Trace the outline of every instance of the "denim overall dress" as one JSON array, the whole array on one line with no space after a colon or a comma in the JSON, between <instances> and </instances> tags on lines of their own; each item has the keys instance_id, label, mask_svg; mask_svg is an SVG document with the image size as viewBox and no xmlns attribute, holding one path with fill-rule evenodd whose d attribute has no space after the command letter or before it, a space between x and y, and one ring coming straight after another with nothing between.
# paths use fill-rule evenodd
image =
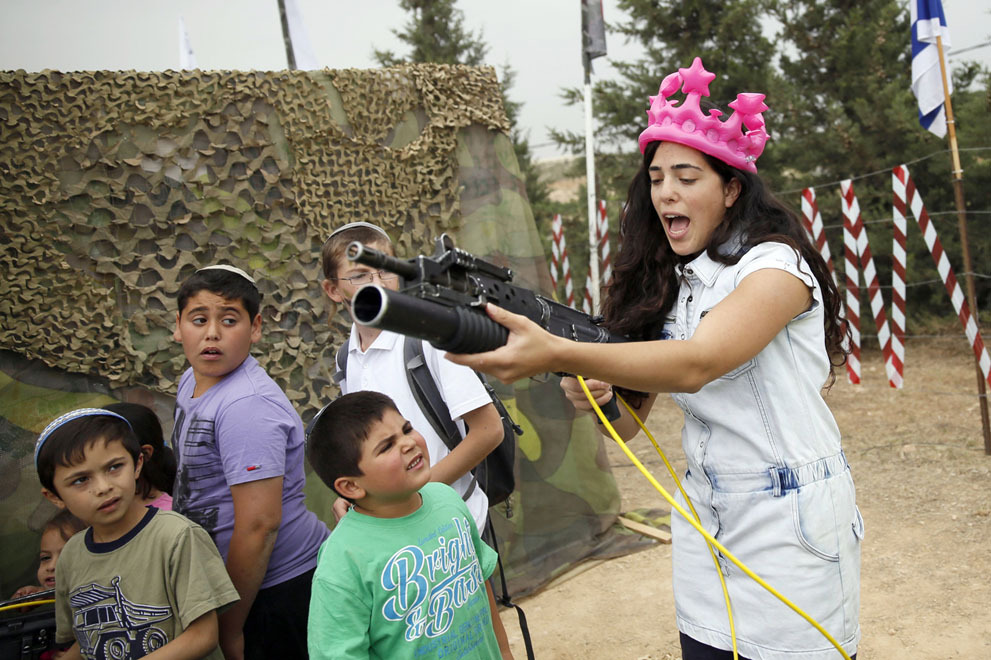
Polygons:
<instances>
[{"instance_id":1,"label":"denim overall dress","mask_svg":"<svg viewBox=\"0 0 991 660\"><path fill-rule=\"evenodd\" d=\"M810 308L792 320L757 356L694 393L671 395L684 412L682 442L688 465L684 485L701 519L702 526L748 567L821 624L850 654L855 653L860 634L858 618L860 557L863 522L855 503L855 491L849 467L841 449L839 429L820 393L830 370L824 344L822 293L806 263L787 244L765 243L750 248L733 267L720 264L704 254L677 269L681 285L672 318L665 324L664 336L672 340L689 339L701 320L749 274L766 267L785 270L807 284L814 294ZM732 604L740 655L755 659L832 659L842 657L821 633L717 552ZM716 648L732 648L726 607L716 570L703 537L677 513L672 516L674 591L679 631Z\"/></svg>"}]
</instances>

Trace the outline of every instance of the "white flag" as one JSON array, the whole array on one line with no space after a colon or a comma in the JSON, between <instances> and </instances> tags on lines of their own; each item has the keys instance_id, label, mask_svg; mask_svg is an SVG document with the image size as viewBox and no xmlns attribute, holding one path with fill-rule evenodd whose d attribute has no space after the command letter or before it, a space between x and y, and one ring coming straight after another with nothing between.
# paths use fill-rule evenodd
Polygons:
<instances>
[{"instance_id":1,"label":"white flag","mask_svg":"<svg viewBox=\"0 0 991 660\"><path fill-rule=\"evenodd\" d=\"M940 137L944 137L947 129L944 103L945 99L936 38L940 37L944 48L950 46L950 36L942 6L940 0L911 0L910 5L911 26L912 72L912 90L918 100L920 125ZM946 95L952 93L952 79L947 71L947 86Z\"/></svg>"},{"instance_id":2,"label":"white flag","mask_svg":"<svg viewBox=\"0 0 991 660\"><path fill-rule=\"evenodd\" d=\"M196 59L189 38L183 18L180 14L179 21L179 57L181 70L197 68Z\"/></svg>"},{"instance_id":3,"label":"white flag","mask_svg":"<svg viewBox=\"0 0 991 660\"><path fill-rule=\"evenodd\" d=\"M296 0L285 0L285 9L296 68L300 70L312 70L321 68L318 63L310 41L308 33L305 27L305 22L299 9Z\"/></svg>"}]
</instances>

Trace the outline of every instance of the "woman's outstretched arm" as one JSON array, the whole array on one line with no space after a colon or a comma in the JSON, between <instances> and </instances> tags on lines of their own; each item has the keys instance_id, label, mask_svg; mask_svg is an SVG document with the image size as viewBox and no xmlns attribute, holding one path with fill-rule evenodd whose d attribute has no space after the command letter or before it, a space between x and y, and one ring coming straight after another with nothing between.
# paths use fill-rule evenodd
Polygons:
<instances>
[{"instance_id":1,"label":"woman's outstretched arm","mask_svg":"<svg viewBox=\"0 0 991 660\"><path fill-rule=\"evenodd\" d=\"M744 278L735 290L709 312L689 339L605 344L575 342L552 335L525 317L508 312L490 304L486 307L490 317L511 330L507 344L497 350L478 354L448 354L448 359L494 376L507 383L540 373L562 371L645 392L693 392L757 355L789 321L807 309L811 302L811 291L803 281L785 271L771 268L756 271Z\"/></svg>"}]
</instances>

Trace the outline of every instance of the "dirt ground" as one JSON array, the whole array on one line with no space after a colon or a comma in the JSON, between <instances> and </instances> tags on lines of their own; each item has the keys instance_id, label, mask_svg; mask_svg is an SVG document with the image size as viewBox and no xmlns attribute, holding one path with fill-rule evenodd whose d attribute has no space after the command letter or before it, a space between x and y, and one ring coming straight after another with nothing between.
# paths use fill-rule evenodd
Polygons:
<instances>
[{"instance_id":1,"label":"dirt ground","mask_svg":"<svg viewBox=\"0 0 991 660\"><path fill-rule=\"evenodd\" d=\"M849 385L842 373L826 397L843 434L843 443L857 487L857 500L867 528L862 550L861 641L858 660L905 658L932 659L959 658L991 660L991 459L984 451L973 355L962 336L920 340L906 346L905 388L899 391L887 386L880 353L865 353L862 385ZM680 656L671 585L671 545L657 545L649 550L607 561L581 564L540 591L519 601L528 619L535 655L539 660L580 659L678 660ZM608 450L623 499L623 512L642 507L670 507L610 439ZM683 472L684 461L680 447L681 414L670 400L658 401L648 425L676 469ZM629 445L666 490L676 490L659 457L642 434ZM501 612L517 660L526 658L515 611Z\"/></svg>"}]
</instances>

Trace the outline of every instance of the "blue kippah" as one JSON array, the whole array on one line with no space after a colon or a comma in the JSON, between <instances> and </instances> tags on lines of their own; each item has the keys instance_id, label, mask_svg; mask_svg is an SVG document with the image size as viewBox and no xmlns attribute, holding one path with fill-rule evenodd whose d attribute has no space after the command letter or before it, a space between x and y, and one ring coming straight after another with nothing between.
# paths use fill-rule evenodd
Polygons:
<instances>
[{"instance_id":1,"label":"blue kippah","mask_svg":"<svg viewBox=\"0 0 991 660\"><path fill-rule=\"evenodd\" d=\"M130 430L134 431L128 420L124 417L112 411L100 408L82 408L71 411L60 416L55 419L48 424L40 435L36 443L34 458L36 469L38 468L38 459L41 449L46 441L52 433L63 425L69 422L83 417L94 416L109 416L117 418L125 422Z\"/></svg>"}]
</instances>

